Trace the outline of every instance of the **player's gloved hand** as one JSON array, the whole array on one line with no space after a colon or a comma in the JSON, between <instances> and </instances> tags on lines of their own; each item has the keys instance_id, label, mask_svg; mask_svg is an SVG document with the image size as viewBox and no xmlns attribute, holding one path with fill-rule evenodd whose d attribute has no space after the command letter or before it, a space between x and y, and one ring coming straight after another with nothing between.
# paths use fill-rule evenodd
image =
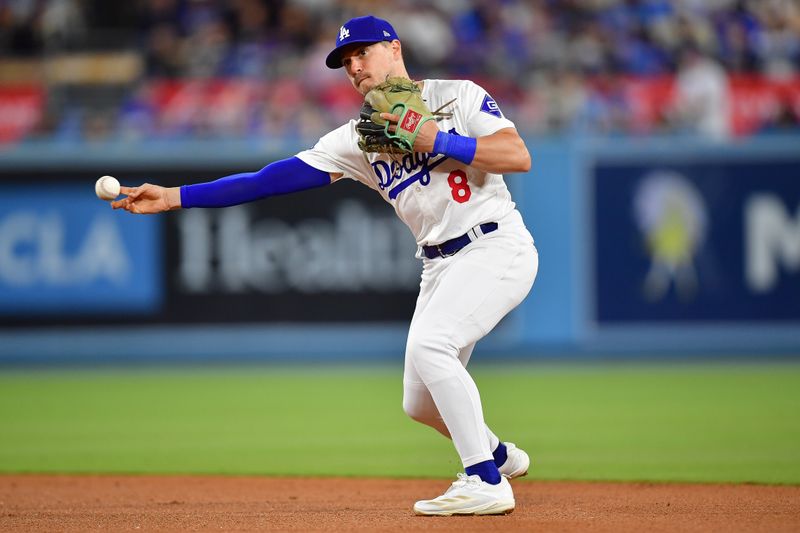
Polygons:
<instances>
[{"instance_id":1,"label":"player's gloved hand","mask_svg":"<svg viewBox=\"0 0 800 533\"><path fill-rule=\"evenodd\" d=\"M180 197L180 192L179 188L167 188L156 185L146 183L137 187L121 187L120 192L128 196L111 204L114 209L124 209L129 212L137 214L153 214L176 209L181 208Z\"/></svg>"},{"instance_id":2,"label":"player's gloved hand","mask_svg":"<svg viewBox=\"0 0 800 533\"><path fill-rule=\"evenodd\" d=\"M359 136L358 147L365 152L371 152L401 154L412 153L414 149L414 143L424 124L431 120L438 120L450 114L440 112L432 113L422 99L421 91L415 83L407 78L393 77L378 85L367 93L360 112L360 120L356 126ZM389 114L398 116L397 122L387 120L380 114Z\"/></svg>"}]
</instances>

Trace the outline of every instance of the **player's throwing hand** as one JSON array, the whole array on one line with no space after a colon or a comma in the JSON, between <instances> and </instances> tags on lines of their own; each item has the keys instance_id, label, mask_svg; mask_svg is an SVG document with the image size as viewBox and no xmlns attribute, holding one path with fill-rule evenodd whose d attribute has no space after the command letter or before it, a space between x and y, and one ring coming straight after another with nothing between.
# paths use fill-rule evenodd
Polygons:
<instances>
[{"instance_id":1,"label":"player's throwing hand","mask_svg":"<svg viewBox=\"0 0 800 533\"><path fill-rule=\"evenodd\" d=\"M119 191L127 196L126 197L111 204L114 209L123 209L131 213L140 214L153 214L176 209L181 208L180 193L179 188L167 188L156 185L146 183L137 187L128 187L122 186Z\"/></svg>"}]
</instances>

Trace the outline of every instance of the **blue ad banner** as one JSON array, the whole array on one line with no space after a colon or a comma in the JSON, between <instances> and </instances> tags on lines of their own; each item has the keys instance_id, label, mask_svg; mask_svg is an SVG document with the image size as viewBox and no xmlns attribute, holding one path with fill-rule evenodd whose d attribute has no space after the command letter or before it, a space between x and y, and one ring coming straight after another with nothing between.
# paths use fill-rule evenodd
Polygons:
<instances>
[{"instance_id":1,"label":"blue ad banner","mask_svg":"<svg viewBox=\"0 0 800 533\"><path fill-rule=\"evenodd\" d=\"M155 311L161 306L162 288L161 234L158 217L135 216L122 212L113 212L108 204L97 199L92 187L73 185L38 187L10 185L0 188L0 315L8 317L44 315L56 313L71 315L106 312L129 313L143 313Z\"/></svg>"},{"instance_id":2,"label":"blue ad banner","mask_svg":"<svg viewBox=\"0 0 800 533\"><path fill-rule=\"evenodd\" d=\"M779 322L800 320L800 151L797 158L779 160L695 160L657 166L650 162L596 163L593 174L594 294L594 320L601 324L699 322Z\"/></svg>"}]
</instances>

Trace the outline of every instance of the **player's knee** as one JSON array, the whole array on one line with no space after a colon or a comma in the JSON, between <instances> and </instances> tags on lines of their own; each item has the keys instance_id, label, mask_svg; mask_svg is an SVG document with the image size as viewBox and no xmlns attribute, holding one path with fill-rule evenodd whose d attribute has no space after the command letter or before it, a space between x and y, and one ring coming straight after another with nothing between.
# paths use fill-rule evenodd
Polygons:
<instances>
[{"instance_id":1,"label":"player's knee","mask_svg":"<svg viewBox=\"0 0 800 533\"><path fill-rule=\"evenodd\" d=\"M405 393L403 399L403 409L407 416L418 422L429 425L435 418L438 412L425 402L420 400L416 394Z\"/></svg>"},{"instance_id":2,"label":"player's knee","mask_svg":"<svg viewBox=\"0 0 800 533\"><path fill-rule=\"evenodd\" d=\"M444 357L458 357L459 348L456 340L455 335L446 328L427 327L429 328L419 328L415 331L410 332L408 337L406 349L406 355L416 359L424 358L429 359L437 356Z\"/></svg>"},{"instance_id":3,"label":"player's knee","mask_svg":"<svg viewBox=\"0 0 800 533\"><path fill-rule=\"evenodd\" d=\"M403 400L403 410L407 416L414 420L419 421L423 414L416 401L412 399L407 395L404 395Z\"/></svg>"},{"instance_id":4,"label":"player's knee","mask_svg":"<svg viewBox=\"0 0 800 533\"><path fill-rule=\"evenodd\" d=\"M451 374L449 370L454 361L458 361L459 348L450 336L431 330L409 334L405 357L414 367L420 376L426 383Z\"/></svg>"}]
</instances>

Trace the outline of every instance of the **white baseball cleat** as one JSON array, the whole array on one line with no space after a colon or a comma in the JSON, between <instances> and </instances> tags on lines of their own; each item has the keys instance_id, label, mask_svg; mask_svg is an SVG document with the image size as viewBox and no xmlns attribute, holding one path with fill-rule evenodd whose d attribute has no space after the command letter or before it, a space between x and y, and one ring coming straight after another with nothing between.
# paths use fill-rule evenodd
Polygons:
<instances>
[{"instance_id":1,"label":"white baseball cleat","mask_svg":"<svg viewBox=\"0 0 800 533\"><path fill-rule=\"evenodd\" d=\"M517 447L514 443L506 442L507 460L502 466L498 468L501 474L510 479L525 476L528 472L531 462L527 453L523 450Z\"/></svg>"},{"instance_id":2,"label":"white baseball cleat","mask_svg":"<svg viewBox=\"0 0 800 533\"><path fill-rule=\"evenodd\" d=\"M511 513L515 507L515 502L512 489L507 479L501 476L501 482L495 486L485 482L477 475L468 476L463 473L459 473L458 478L444 494L434 499L417 501L413 508L416 515L437 516L466 515L491 515Z\"/></svg>"}]
</instances>

